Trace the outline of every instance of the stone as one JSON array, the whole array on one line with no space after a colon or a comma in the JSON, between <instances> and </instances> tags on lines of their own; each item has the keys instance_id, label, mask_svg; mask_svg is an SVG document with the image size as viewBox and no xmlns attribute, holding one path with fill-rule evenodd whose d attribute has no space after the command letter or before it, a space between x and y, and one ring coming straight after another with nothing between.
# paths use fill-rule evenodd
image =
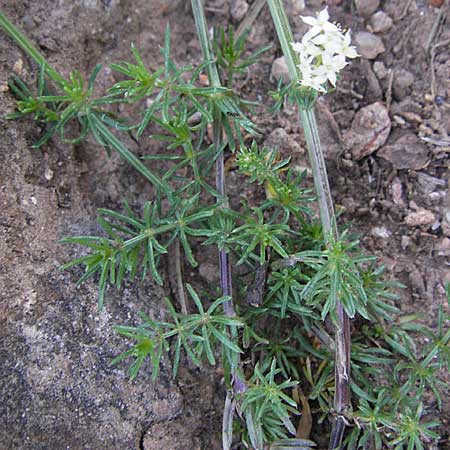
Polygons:
<instances>
[{"instance_id":1,"label":"stone","mask_svg":"<svg viewBox=\"0 0 450 450\"><path fill-rule=\"evenodd\" d=\"M407 133L398 138L393 144L382 147L377 153L377 155L388 161L397 169L403 169L422 170L429 162L428 149L416 135L411 132L407 132Z\"/></svg>"},{"instance_id":2,"label":"stone","mask_svg":"<svg viewBox=\"0 0 450 450\"><path fill-rule=\"evenodd\" d=\"M395 71L394 75L393 86L393 92L395 99L399 101L405 98L409 94L410 88L414 81L414 75L410 72L406 70L402 69L403 70Z\"/></svg>"},{"instance_id":3,"label":"stone","mask_svg":"<svg viewBox=\"0 0 450 450\"><path fill-rule=\"evenodd\" d=\"M447 236L450 236L450 208L445 208L443 212L443 216L441 225L443 233Z\"/></svg>"},{"instance_id":4,"label":"stone","mask_svg":"<svg viewBox=\"0 0 450 450\"><path fill-rule=\"evenodd\" d=\"M405 224L411 226L429 226L433 224L436 220L435 215L432 211L427 210L423 208L420 208L416 211L410 212L405 219Z\"/></svg>"},{"instance_id":5,"label":"stone","mask_svg":"<svg viewBox=\"0 0 450 450\"><path fill-rule=\"evenodd\" d=\"M371 234L376 237L380 238L385 239L389 238L391 236L391 232L384 226L379 226L381 227L373 227L371 230Z\"/></svg>"},{"instance_id":6,"label":"stone","mask_svg":"<svg viewBox=\"0 0 450 450\"><path fill-rule=\"evenodd\" d=\"M390 189L392 197L393 203L398 206L405 206L405 203L403 199L403 189L401 181L399 177L395 177L392 182L391 185Z\"/></svg>"},{"instance_id":7,"label":"stone","mask_svg":"<svg viewBox=\"0 0 450 450\"><path fill-rule=\"evenodd\" d=\"M374 33L382 33L386 32L391 29L393 24L393 20L388 14L383 11L378 11L372 15L370 19L370 25Z\"/></svg>"},{"instance_id":8,"label":"stone","mask_svg":"<svg viewBox=\"0 0 450 450\"><path fill-rule=\"evenodd\" d=\"M372 60L385 51L385 47L381 38L369 32L365 31L360 31L355 34L354 41L358 52L361 56L363 58Z\"/></svg>"},{"instance_id":9,"label":"stone","mask_svg":"<svg viewBox=\"0 0 450 450\"><path fill-rule=\"evenodd\" d=\"M249 4L244 0L234 0L231 2L230 9L230 14L234 22L240 22L245 16L249 8Z\"/></svg>"},{"instance_id":10,"label":"stone","mask_svg":"<svg viewBox=\"0 0 450 450\"><path fill-rule=\"evenodd\" d=\"M368 18L379 8L380 4L380 0L356 0L354 1L358 14L367 19Z\"/></svg>"},{"instance_id":11,"label":"stone","mask_svg":"<svg viewBox=\"0 0 450 450\"><path fill-rule=\"evenodd\" d=\"M297 15L301 13L305 8L305 0L291 0L291 6L292 10L291 10L293 15Z\"/></svg>"},{"instance_id":12,"label":"stone","mask_svg":"<svg viewBox=\"0 0 450 450\"><path fill-rule=\"evenodd\" d=\"M343 139L345 145L351 152L354 159L359 160L371 154L384 145L389 135L391 128L391 123L388 111L382 102L375 102L359 110L355 115L350 129L344 134Z\"/></svg>"},{"instance_id":13,"label":"stone","mask_svg":"<svg viewBox=\"0 0 450 450\"><path fill-rule=\"evenodd\" d=\"M200 264L199 269L199 273L201 277L205 279L205 281L206 281L211 284L216 283L219 281L219 274L217 269L217 265L216 265L206 262Z\"/></svg>"},{"instance_id":14,"label":"stone","mask_svg":"<svg viewBox=\"0 0 450 450\"><path fill-rule=\"evenodd\" d=\"M375 61L373 64L373 70L376 76L381 80L387 77L388 73L388 71L385 65L382 61Z\"/></svg>"},{"instance_id":15,"label":"stone","mask_svg":"<svg viewBox=\"0 0 450 450\"><path fill-rule=\"evenodd\" d=\"M279 81L281 77L285 81L290 81L290 77L287 64L284 56L275 59L272 64L271 75L270 74L271 79L278 81Z\"/></svg>"}]
</instances>

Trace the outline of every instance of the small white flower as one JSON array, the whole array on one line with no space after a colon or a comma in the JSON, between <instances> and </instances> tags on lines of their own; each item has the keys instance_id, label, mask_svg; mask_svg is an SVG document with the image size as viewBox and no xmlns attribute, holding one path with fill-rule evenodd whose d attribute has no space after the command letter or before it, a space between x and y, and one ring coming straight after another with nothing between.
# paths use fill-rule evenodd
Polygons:
<instances>
[{"instance_id":1,"label":"small white flower","mask_svg":"<svg viewBox=\"0 0 450 450\"><path fill-rule=\"evenodd\" d=\"M313 37L321 32L334 31L339 31L337 26L329 21L329 16L328 11L326 6L320 13L318 13L316 18L308 16L301 16L302 21L313 27L309 32Z\"/></svg>"},{"instance_id":2,"label":"small white flower","mask_svg":"<svg viewBox=\"0 0 450 450\"><path fill-rule=\"evenodd\" d=\"M301 42L297 42L291 43L293 50L299 54L300 63L298 66L302 74L301 85L310 87L319 92L326 92L326 87L328 82L335 87L338 73L348 64L346 58L352 59L358 56L355 48L351 45L351 35L349 30L344 33L339 25L335 24L329 22L329 16L327 7L314 17L301 17L303 21L312 27L303 37Z\"/></svg>"}]
</instances>

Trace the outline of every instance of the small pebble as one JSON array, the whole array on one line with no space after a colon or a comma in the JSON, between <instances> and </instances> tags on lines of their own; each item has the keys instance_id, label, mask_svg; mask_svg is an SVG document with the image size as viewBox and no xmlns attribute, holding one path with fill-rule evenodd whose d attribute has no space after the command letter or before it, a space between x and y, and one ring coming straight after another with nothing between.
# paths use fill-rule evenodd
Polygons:
<instances>
[{"instance_id":1,"label":"small pebble","mask_svg":"<svg viewBox=\"0 0 450 450\"><path fill-rule=\"evenodd\" d=\"M230 9L230 13L232 18L235 22L240 22L245 16L249 8L249 4L244 0L233 0L231 3Z\"/></svg>"},{"instance_id":2,"label":"small pebble","mask_svg":"<svg viewBox=\"0 0 450 450\"><path fill-rule=\"evenodd\" d=\"M371 230L371 234L376 237L380 238L385 239L389 238L391 235L391 233L386 227L382 226L380 227L373 227Z\"/></svg>"},{"instance_id":3,"label":"small pebble","mask_svg":"<svg viewBox=\"0 0 450 450\"><path fill-rule=\"evenodd\" d=\"M47 167L44 172L44 176L47 181L48 181L52 180L54 173L49 167Z\"/></svg>"},{"instance_id":4,"label":"small pebble","mask_svg":"<svg viewBox=\"0 0 450 450\"><path fill-rule=\"evenodd\" d=\"M292 2L292 13L293 15L297 15L301 13L305 8L305 0L291 0Z\"/></svg>"},{"instance_id":5,"label":"small pebble","mask_svg":"<svg viewBox=\"0 0 450 450\"><path fill-rule=\"evenodd\" d=\"M372 29L376 33L382 33L386 32L391 28L393 24L393 20L388 14L383 11L378 11L372 15L370 21L370 25Z\"/></svg>"},{"instance_id":6,"label":"small pebble","mask_svg":"<svg viewBox=\"0 0 450 450\"><path fill-rule=\"evenodd\" d=\"M431 225L435 222L436 218L433 212L430 211L423 208L419 208L416 212L411 212L406 216L405 220L405 224L411 226L427 226Z\"/></svg>"},{"instance_id":7,"label":"small pebble","mask_svg":"<svg viewBox=\"0 0 450 450\"><path fill-rule=\"evenodd\" d=\"M405 250L411 247L412 243L412 239L408 236L405 235L401 237L401 246L403 250Z\"/></svg>"},{"instance_id":8,"label":"small pebble","mask_svg":"<svg viewBox=\"0 0 450 450\"><path fill-rule=\"evenodd\" d=\"M411 72L401 69L403 70L395 71L394 75L393 86L393 93L396 100L401 100L405 98L409 94L411 85L414 83L414 76Z\"/></svg>"},{"instance_id":9,"label":"small pebble","mask_svg":"<svg viewBox=\"0 0 450 450\"><path fill-rule=\"evenodd\" d=\"M385 51L385 48L382 39L378 36L366 31L360 31L355 34L354 41L358 52L363 58L368 59L375 59L377 56Z\"/></svg>"},{"instance_id":10,"label":"small pebble","mask_svg":"<svg viewBox=\"0 0 450 450\"><path fill-rule=\"evenodd\" d=\"M277 58L273 61L272 65L271 74L271 79L277 81L282 77L285 82L290 80L290 78L287 64L285 59L283 55L282 57Z\"/></svg>"},{"instance_id":11,"label":"small pebble","mask_svg":"<svg viewBox=\"0 0 450 450\"><path fill-rule=\"evenodd\" d=\"M450 236L450 208L444 208L442 222L441 224L443 233L447 236Z\"/></svg>"},{"instance_id":12,"label":"small pebble","mask_svg":"<svg viewBox=\"0 0 450 450\"><path fill-rule=\"evenodd\" d=\"M367 19L368 18L379 8L380 4L380 0L356 0L354 1L358 14Z\"/></svg>"},{"instance_id":13,"label":"small pebble","mask_svg":"<svg viewBox=\"0 0 450 450\"><path fill-rule=\"evenodd\" d=\"M441 7L443 5L444 1L445 0L429 0L429 2L432 6L437 7Z\"/></svg>"},{"instance_id":14,"label":"small pebble","mask_svg":"<svg viewBox=\"0 0 450 450\"><path fill-rule=\"evenodd\" d=\"M375 61L373 65L373 70L376 75L380 80L386 78L388 74L388 71L385 65L382 61Z\"/></svg>"}]
</instances>

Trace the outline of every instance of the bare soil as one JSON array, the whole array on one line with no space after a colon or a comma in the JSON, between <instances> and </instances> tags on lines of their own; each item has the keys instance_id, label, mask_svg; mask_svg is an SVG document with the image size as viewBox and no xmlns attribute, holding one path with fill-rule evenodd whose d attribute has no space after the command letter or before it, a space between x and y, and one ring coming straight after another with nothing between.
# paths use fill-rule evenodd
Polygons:
<instances>
[{"instance_id":1,"label":"bare soil","mask_svg":"<svg viewBox=\"0 0 450 450\"><path fill-rule=\"evenodd\" d=\"M134 382L129 382L123 366L111 367L108 362L127 345L112 331L112 324L133 323L142 309L158 318L162 313L162 297L172 294L169 286L165 292L150 282L126 287L121 293L109 289L104 312L96 311L96 283L90 281L78 289L74 285L81 271L60 272L59 266L75 256L76 250L57 243L63 236L94 233L97 229L95 218L97 207L119 208L123 199L140 206L151 196L147 185L115 155L110 158L90 139L75 147L54 139L38 151L31 148L41 132L30 120L6 121L2 113L14 110L14 97L3 87L13 70L30 82L34 79L36 68L4 33L0 33L0 201L0 395L0 449L48 450L65 449L136 449L155 450L220 449L221 413L224 395L219 372L186 366L175 381L168 361L154 384L148 369ZM361 234L364 248L387 266L389 277L405 284L399 305L404 313L423 311L425 323L435 327L438 305L446 306L444 283L449 281L450 233L449 155L450 147L450 20L448 6L443 11L446 18L431 36L440 10L424 0L383 0L380 6L394 21L389 31L375 33L386 47L375 59L362 58L346 69L339 89L319 102L318 115L321 137L327 148L327 160L334 198L342 208L341 223L352 223L352 230ZM130 59L130 44L134 41L150 69L158 68L162 60L159 50L167 21L171 24L174 59L180 63L197 63L200 55L188 2L155 0L96 0L58 1L0 0L1 10L25 33L64 76L75 67L87 76L98 61L105 65L98 78L99 91L112 82L113 75L107 64ZM276 84L270 77L273 60L281 55L267 9L263 11L249 38L250 50L269 43L274 44L254 69L239 81L239 87L252 99L270 104L268 93ZM303 135L295 111L288 108L275 119L259 107L253 117L263 134L257 140L278 146L284 156L291 154L297 167L308 167ZM351 135L362 109L374 103L387 110L390 130L380 149L365 145L366 155L359 159L361 149ZM309 0L301 15L309 15L328 3L331 16L355 32L373 29L350 0ZM431 409L442 421L440 449L449 448L450 410L448 383L443 390L443 410ZM232 22L227 0L206 0L211 25ZM237 206L242 195L253 203L255 194L243 189L241 178L232 170L229 175L231 204ZM199 250L200 272L204 286L215 281L214 256ZM127 143L138 155L159 150L145 141L138 148L131 138ZM292 25L299 38L304 29L299 18L292 17ZM358 137L371 128L370 119L363 118ZM290 11L298 13L300 1L287 1ZM449 383L449 374L440 374Z\"/></svg>"}]
</instances>

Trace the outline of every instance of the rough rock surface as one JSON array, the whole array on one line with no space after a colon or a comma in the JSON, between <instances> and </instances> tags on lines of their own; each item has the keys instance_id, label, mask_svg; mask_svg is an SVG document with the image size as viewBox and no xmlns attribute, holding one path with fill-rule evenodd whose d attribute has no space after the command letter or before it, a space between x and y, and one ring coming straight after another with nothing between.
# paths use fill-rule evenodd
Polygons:
<instances>
[{"instance_id":1,"label":"rough rock surface","mask_svg":"<svg viewBox=\"0 0 450 450\"><path fill-rule=\"evenodd\" d=\"M387 109L381 102L377 102L363 108L357 112L353 120L352 125L350 130L346 132L343 138L346 145L351 151L354 158L358 160L372 153L382 146L386 141L389 135L391 128L391 123Z\"/></svg>"},{"instance_id":2,"label":"rough rock surface","mask_svg":"<svg viewBox=\"0 0 450 450\"><path fill-rule=\"evenodd\" d=\"M361 31L356 33L354 39L358 53L360 54L362 58L372 60L385 51L385 47L381 38L378 36L366 31Z\"/></svg>"},{"instance_id":3,"label":"rough rock surface","mask_svg":"<svg viewBox=\"0 0 450 450\"><path fill-rule=\"evenodd\" d=\"M408 169L419 170L425 167L429 160L429 153L428 149L413 132L408 132L401 136L393 143L389 145L386 145L377 152L377 155L391 162L396 169Z\"/></svg>"}]
</instances>

